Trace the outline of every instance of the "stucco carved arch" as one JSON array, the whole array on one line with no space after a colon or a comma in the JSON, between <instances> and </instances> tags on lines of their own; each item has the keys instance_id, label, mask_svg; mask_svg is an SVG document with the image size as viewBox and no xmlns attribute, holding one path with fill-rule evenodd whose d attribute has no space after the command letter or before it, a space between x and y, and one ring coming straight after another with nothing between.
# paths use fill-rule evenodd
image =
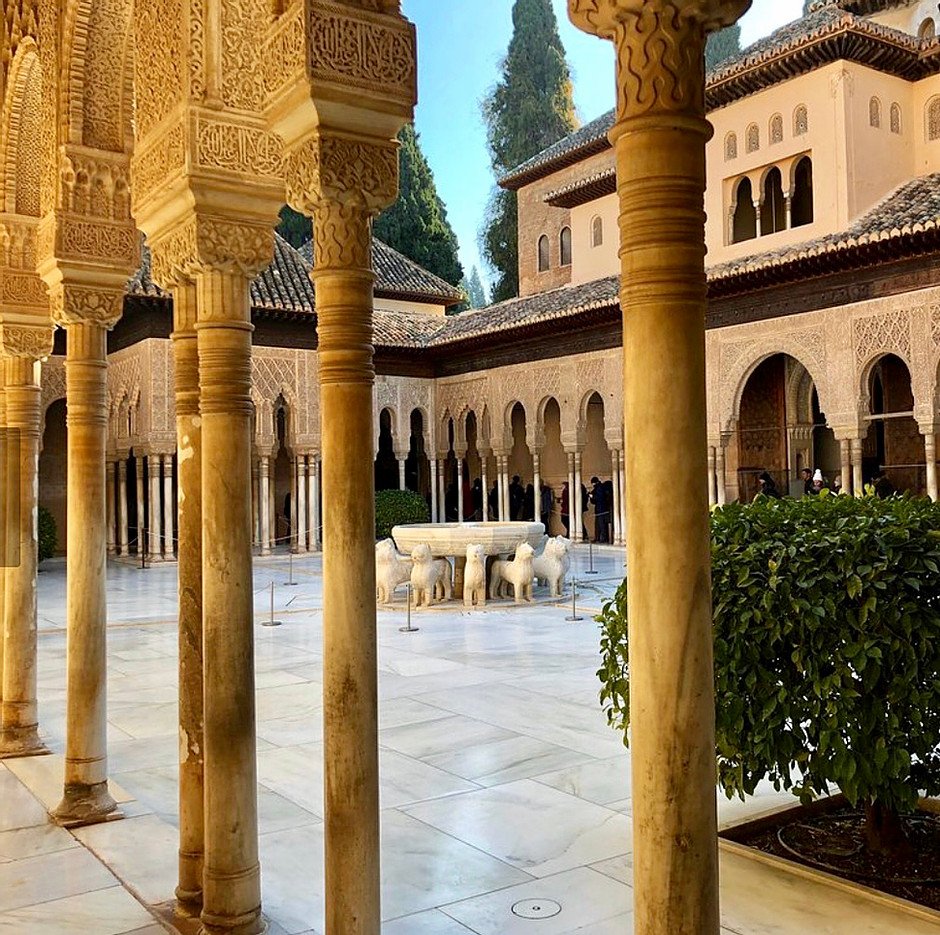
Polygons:
<instances>
[{"instance_id":1,"label":"stucco carved arch","mask_svg":"<svg viewBox=\"0 0 940 935\"><path fill-rule=\"evenodd\" d=\"M514 410L517 405L521 407L525 417L527 437L528 435L530 422L529 413L523 401L518 398L514 398L506 403L503 408L502 433L502 445L507 451L512 448L514 439L512 421L512 415Z\"/></svg>"},{"instance_id":2,"label":"stucco carved arch","mask_svg":"<svg viewBox=\"0 0 940 935\"><path fill-rule=\"evenodd\" d=\"M873 373L878 364L887 356L892 356L900 360L906 368L911 382L911 388L915 413L931 406L931 398L924 398L924 390L917 378L917 371L909 356L895 348L881 349L872 355L859 370L857 387L858 391L858 411L861 419L870 414L871 410L871 385Z\"/></svg>"},{"instance_id":3,"label":"stucco carved arch","mask_svg":"<svg viewBox=\"0 0 940 935\"><path fill-rule=\"evenodd\" d=\"M3 209L6 213L37 217L41 214L40 190L42 174L42 70L36 42L29 37L21 41L9 70L9 78L3 103L0 137L0 162L3 168Z\"/></svg>"}]
</instances>

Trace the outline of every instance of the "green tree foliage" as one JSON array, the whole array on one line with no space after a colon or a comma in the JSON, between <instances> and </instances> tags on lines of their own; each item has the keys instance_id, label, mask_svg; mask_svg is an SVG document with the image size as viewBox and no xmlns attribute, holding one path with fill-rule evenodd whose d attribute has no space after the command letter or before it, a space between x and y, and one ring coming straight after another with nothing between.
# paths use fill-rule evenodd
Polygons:
<instances>
[{"instance_id":1,"label":"green tree foliage","mask_svg":"<svg viewBox=\"0 0 940 935\"><path fill-rule=\"evenodd\" d=\"M398 525L425 523L429 521L430 517L427 503L421 495L412 491L390 490L376 492L376 539L384 539L390 537L392 528Z\"/></svg>"},{"instance_id":2,"label":"green tree foliage","mask_svg":"<svg viewBox=\"0 0 940 935\"><path fill-rule=\"evenodd\" d=\"M830 783L839 787L851 804L866 807L869 847L888 852L904 845L898 813L914 810L919 794L936 795L940 787L940 507L927 499L823 496L795 500L758 498L752 505L730 505L712 513L712 546L718 776L728 796L751 794L765 777L806 801L826 794ZM611 725L625 732L630 718L626 592L625 583L598 619L602 626L601 700Z\"/></svg>"},{"instance_id":3,"label":"green tree foliage","mask_svg":"<svg viewBox=\"0 0 940 935\"><path fill-rule=\"evenodd\" d=\"M276 230L292 247L299 248L312 239L312 226L310 218L285 205L280 211L280 221Z\"/></svg>"},{"instance_id":4,"label":"green tree foliage","mask_svg":"<svg viewBox=\"0 0 940 935\"><path fill-rule=\"evenodd\" d=\"M54 519L49 510L43 507L39 507L38 512L38 561L41 562L54 556L57 545L57 527Z\"/></svg>"},{"instance_id":5,"label":"green tree foliage","mask_svg":"<svg viewBox=\"0 0 940 935\"><path fill-rule=\"evenodd\" d=\"M467 294L470 308L482 308L488 305L485 287L480 276L478 268L474 266L469 277L463 281L462 286Z\"/></svg>"},{"instance_id":6,"label":"green tree foliage","mask_svg":"<svg viewBox=\"0 0 940 935\"><path fill-rule=\"evenodd\" d=\"M400 131L400 190L398 200L376 220L374 228L375 236L450 284L457 286L463 277L463 270L458 258L458 243L456 235L448 221L445 207L438 194L432 171L421 149L419 138L412 125L408 124Z\"/></svg>"},{"instance_id":7,"label":"green tree foliage","mask_svg":"<svg viewBox=\"0 0 940 935\"><path fill-rule=\"evenodd\" d=\"M736 57L741 51L741 28L737 23L710 35L707 40L705 56L706 68L710 70Z\"/></svg>"},{"instance_id":8,"label":"green tree foliage","mask_svg":"<svg viewBox=\"0 0 940 935\"><path fill-rule=\"evenodd\" d=\"M483 101L482 111L494 173L498 178L570 133L577 125L572 93L571 77L551 0L515 0L512 13L514 30L499 80ZM494 302L515 296L518 291L518 240L517 199L514 192L496 190L490 202L481 239L484 257L497 273L492 296Z\"/></svg>"}]
</instances>

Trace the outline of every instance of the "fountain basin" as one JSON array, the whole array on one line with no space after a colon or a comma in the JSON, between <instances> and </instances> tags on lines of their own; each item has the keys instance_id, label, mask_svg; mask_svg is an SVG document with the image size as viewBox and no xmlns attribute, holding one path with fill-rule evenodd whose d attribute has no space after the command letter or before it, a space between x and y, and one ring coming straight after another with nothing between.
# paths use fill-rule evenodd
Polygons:
<instances>
[{"instance_id":1,"label":"fountain basin","mask_svg":"<svg viewBox=\"0 0 940 935\"><path fill-rule=\"evenodd\" d=\"M545 534L545 526L539 522L498 522L432 523L395 526L392 531L392 536L400 552L410 554L417 545L427 544L435 557L465 557L467 545L474 544L482 546L487 556L511 555L522 542L527 542L535 548L539 546Z\"/></svg>"}]
</instances>

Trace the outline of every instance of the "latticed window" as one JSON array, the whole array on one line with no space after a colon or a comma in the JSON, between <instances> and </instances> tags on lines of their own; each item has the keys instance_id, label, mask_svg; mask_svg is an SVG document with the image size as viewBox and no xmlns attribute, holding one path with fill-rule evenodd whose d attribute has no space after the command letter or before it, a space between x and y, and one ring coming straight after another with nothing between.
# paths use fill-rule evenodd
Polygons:
<instances>
[{"instance_id":1,"label":"latticed window","mask_svg":"<svg viewBox=\"0 0 940 935\"><path fill-rule=\"evenodd\" d=\"M758 151L760 147L760 132L757 124L752 124L747 128L746 135L746 149L747 153L752 153Z\"/></svg>"},{"instance_id":2,"label":"latticed window","mask_svg":"<svg viewBox=\"0 0 940 935\"><path fill-rule=\"evenodd\" d=\"M769 130L770 144L782 143L784 134L783 119L781 114L776 114L771 118Z\"/></svg>"},{"instance_id":3,"label":"latticed window","mask_svg":"<svg viewBox=\"0 0 940 935\"><path fill-rule=\"evenodd\" d=\"M873 96L870 100L869 111L869 116L870 126L874 128L880 128L882 124L882 106L879 98Z\"/></svg>"},{"instance_id":4,"label":"latticed window","mask_svg":"<svg viewBox=\"0 0 940 935\"><path fill-rule=\"evenodd\" d=\"M896 102L892 104L890 111L890 131L894 134L901 134L901 106Z\"/></svg>"},{"instance_id":5,"label":"latticed window","mask_svg":"<svg viewBox=\"0 0 940 935\"><path fill-rule=\"evenodd\" d=\"M794 135L797 136L805 135L808 131L808 110L806 105L799 105L794 112Z\"/></svg>"},{"instance_id":6,"label":"latticed window","mask_svg":"<svg viewBox=\"0 0 940 935\"><path fill-rule=\"evenodd\" d=\"M603 229L603 219L599 216L595 216L592 221L591 227L592 233L592 247L600 247L603 243L604 236Z\"/></svg>"},{"instance_id":7,"label":"latticed window","mask_svg":"<svg viewBox=\"0 0 940 935\"><path fill-rule=\"evenodd\" d=\"M940 97L935 97L929 103L927 109L927 137L929 141L940 140Z\"/></svg>"},{"instance_id":8,"label":"latticed window","mask_svg":"<svg viewBox=\"0 0 940 935\"><path fill-rule=\"evenodd\" d=\"M919 38L925 39L934 38L936 35L936 27L935 22L932 17L927 17L920 25L918 32Z\"/></svg>"},{"instance_id":9,"label":"latticed window","mask_svg":"<svg viewBox=\"0 0 940 935\"><path fill-rule=\"evenodd\" d=\"M539 239L538 244L538 271L543 272L548 271L550 264L550 253L549 240L546 235L542 235Z\"/></svg>"},{"instance_id":10,"label":"latticed window","mask_svg":"<svg viewBox=\"0 0 940 935\"><path fill-rule=\"evenodd\" d=\"M726 161L730 161L736 159L738 154L738 146L737 137L734 132L729 132L725 138L725 157Z\"/></svg>"},{"instance_id":11,"label":"latticed window","mask_svg":"<svg viewBox=\"0 0 940 935\"><path fill-rule=\"evenodd\" d=\"M571 265L572 259L572 240L571 229L567 226L562 228L560 235L560 250L561 266L567 266Z\"/></svg>"}]
</instances>

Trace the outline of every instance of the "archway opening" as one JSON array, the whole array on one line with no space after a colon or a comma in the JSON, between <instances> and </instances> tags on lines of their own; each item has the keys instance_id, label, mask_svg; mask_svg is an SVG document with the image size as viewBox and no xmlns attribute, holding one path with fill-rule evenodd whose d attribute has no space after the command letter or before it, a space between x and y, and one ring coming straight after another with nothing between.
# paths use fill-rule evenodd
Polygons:
<instances>
[{"instance_id":1,"label":"archway opening","mask_svg":"<svg viewBox=\"0 0 940 935\"><path fill-rule=\"evenodd\" d=\"M510 519L515 520L534 519L535 511L533 476L533 459L526 439L527 421L526 413L522 404L517 402L512 408L511 415L512 446L509 457L510 497Z\"/></svg>"},{"instance_id":2,"label":"archway opening","mask_svg":"<svg viewBox=\"0 0 940 935\"><path fill-rule=\"evenodd\" d=\"M791 205L791 227L797 227L812 224L814 217L813 175L812 160L808 157L803 157L797 165L794 171L794 181Z\"/></svg>"},{"instance_id":3,"label":"archway opening","mask_svg":"<svg viewBox=\"0 0 940 935\"><path fill-rule=\"evenodd\" d=\"M582 457L582 482L587 490L588 498L585 502L584 524L590 539L595 542L608 543L612 541L612 525L613 491L611 454L605 436L605 408L603 398L595 391L589 398L584 411L584 431L585 445Z\"/></svg>"},{"instance_id":4,"label":"archway opening","mask_svg":"<svg viewBox=\"0 0 940 935\"><path fill-rule=\"evenodd\" d=\"M761 235L767 235L781 231L786 228L786 216L781 171L775 167L768 172L764 181L763 192L763 199L761 207Z\"/></svg>"},{"instance_id":5,"label":"archway opening","mask_svg":"<svg viewBox=\"0 0 940 935\"><path fill-rule=\"evenodd\" d=\"M400 485L399 469L395 451L394 438L392 426L392 416L390 410L386 408L379 413L379 433L377 451L375 462L375 487L376 491L398 489Z\"/></svg>"},{"instance_id":6,"label":"archway opening","mask_svg":"<svg viewBox=\"0 0 940 935\"><path fill-rule=\"evenodd\" d=\"M288 446L290 437L289 408L284 396L279 396L274 405L274 422L276 442L274 456L272 460L272 474L273 508L271 514L274 520L275 545L287 544L290 538L292 526L291 522L294 490L292 474L293 460Z\"/></svg>"},{"instance_id":7,"label":"archway opening","mask_svg":"<svg viewBox=\"0 0 940 935\"><path fill-rule=\"evenodd\" d=\"M872 368L868 378L869 420L870 427L863 444L863 474L866 484L883 471L895 490L921 494L926 492L926 463L924 439L913 416L914 399L910 372L905 362L897 355L889 354L879 359Z\"/></svg>"},{"instance_id":8,"label":"archway opening","mask_svg":"<svg viewBox=\"0 0 940 935\"><path fill-rule=\"evenodd\" d=\"M540 456L541 484L549 493L540 509L541 519L544 523L545 506L550 506L547 517L546 530L549 535L568 535L569 530L563 525L560 507L564 486L568 481L568 460L561 439L561 413L559 404L555 398L551 397L544 403L542 419L542 436L544 440Z\"/></svg>"},{"instance_id":9,"label":"archway opening","mask_svg":"<svg viewBox=\"0 0 940 935\"><path fill-rule=\"evenodd\" d=\"M417 492L430 504L430 472L429 461L426 451L424 428L424 417L421 409L413 409L410 415L409 453L406 462L406 487L410 490Z\"/></svg>"},{"instance_id":10,"label":"archway opening","mask_svg":"<svg viewBox=\"0 0 940 935\"><path fill-rule=\"evenodd\" d=\"M757 212L754 205L753 188L750 179L745 177L738 183L735 195L735 206L733 220L733 243L743 242L755 238L757 234Z\"/></svg>"},{"instance_id":11,"label":"archway opening","mask_svg":"<svg viewBox=\"0 0 940 935\"><path fill-rule=\"evenodd\" d=\"M39 503L51 513L56 525L58 551L64 553L67 539L67 445L68 433L66 417L66 401L62 398L52 403L46 411L41 453L39 461Z\"/></svg>"}]
</instances>

